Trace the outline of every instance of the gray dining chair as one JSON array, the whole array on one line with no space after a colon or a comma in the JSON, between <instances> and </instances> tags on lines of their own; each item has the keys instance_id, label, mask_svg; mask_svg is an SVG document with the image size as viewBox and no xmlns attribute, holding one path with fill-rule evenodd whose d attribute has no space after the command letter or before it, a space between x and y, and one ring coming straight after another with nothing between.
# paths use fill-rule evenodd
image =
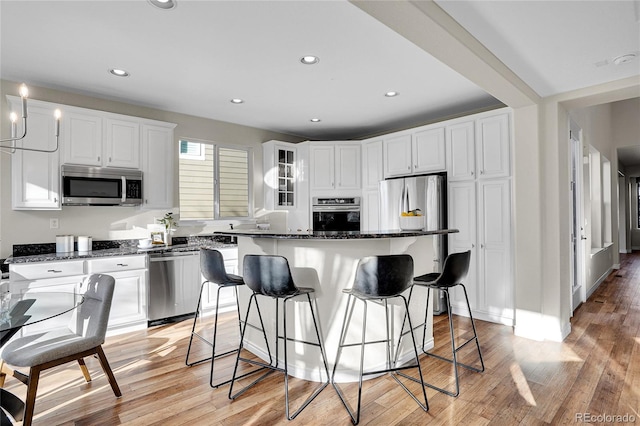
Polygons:
<instances>
[{"instance_id":1,"label":"gray dining chair","mask_svg":"<svg viewBox=\"0 0 640 426\"><path fill-rule=\"evenodd\" d=\"M27 394L23 418L23 426L31 426L37 388L41 372L50 368L73 361L78 361L86 381L92 380L83 359L88 356L97 355L103 370L116 397L121 397L121 392L102 348L105 338L115 284L113 276L102 274L93 274L86 278L81 285L85 290L83 303L73 311L72 317L67 329L33 334L13 340L3 348L2 357L6 363L16 367L30 367L29 376L14 371L14 376L27 385Z\"/></svg>"}]
</instances>

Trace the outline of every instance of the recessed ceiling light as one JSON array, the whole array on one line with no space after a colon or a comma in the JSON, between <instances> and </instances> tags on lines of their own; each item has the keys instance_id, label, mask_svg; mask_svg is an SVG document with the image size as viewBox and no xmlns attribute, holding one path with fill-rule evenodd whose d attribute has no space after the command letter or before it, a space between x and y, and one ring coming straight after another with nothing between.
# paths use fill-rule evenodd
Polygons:
<instances>
[{"instance_id":1,"label":"recessed ceiling light","mask_svg":"<svg viewBox=\"0 0 640 426\"><path fill-rule=\"evenodd\" d=\"M234 98L230 100L230 102L236 104L240 104L244 102L244 100L238 98Z\"/></svg>"},{"instance_id":2,"label":"recessed ceiling light","mask_svg":"<svg viewBox=\"0 0 640 426\"><path fill-rule=\"evenodd\" d=\"M399 92L393 91L388 91L390 92L386 92L385 95L387 97L394 97L399 95Z\"/></svg>"},{"instance_id":3,"label":"recessed ceiling light","mask_svg":"<svg viewBox=\"0 0 640 426\"><path fill-rule=\"evenodd\" d=\"M319 62L319 58L315 56L309 55L305 56L304 56L300 59L301 63L308 65L311 65L316 64Z\"/></svg>"},{"instance_id":4,"label":"recessed ceiling light","mask_svg":"<svg viewBox=\"0 0 640 426\"><path fill-rule=\"evenodd\" d=\"M110 73L113 75L120 77L127 77L131 75L125 70L116 68L111 68L113 69L109 69L109 73Z\"/></svg>"},{"instance_id":5,"label":"recessed ceiling light","mask_svg":"<svg viewBox=\"0 0 640 426\"><path fill-rule=\"evenodd\" d=\"M310 120L310 121L316 123L321 121L321 119L317 118L313 118L311 119Z\"/></svg>"},{"instance_id":6,"label":"recessed ceiling light","mask_svg":"<svg viewBox=\"0 0 640 426\"><path fill-rule=\"evenodd\" d=\"M613 59L613 63L616 65L619 65L630 62L636 59L637 57L638 56L634 53L630 53L622 55L621 55Z\"/></svg>"},{"instance_id":7,"label":"recessed ceiling light","mask_svg":"<svg viewBox=\"0 0 640 426\"><path fill-rule=\"evenodd\" d=\"M150 4L157 8L164 10L168 10L173 9L177 6L177 0L148 0Z\"/></svg>"}]
</instances>

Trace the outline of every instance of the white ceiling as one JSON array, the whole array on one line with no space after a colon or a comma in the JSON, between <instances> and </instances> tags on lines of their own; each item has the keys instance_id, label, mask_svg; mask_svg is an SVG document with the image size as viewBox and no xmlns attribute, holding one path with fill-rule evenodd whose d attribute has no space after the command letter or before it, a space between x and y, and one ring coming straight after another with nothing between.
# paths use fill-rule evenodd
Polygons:
<instances>
[{"instance_id":1,"label":"white ceiling","mask_svg":"<svg viewBox=\"0 0 640 426\"><path fill-rule=\"evenodd\" d=\"M348 1L210 1L178 0L178 6L172 11L155 10L146 0L110 1L1 1L0 6L0 77L14 81L271 130L312 139L350 139L398 129L473 110L499 104L496 99ZM640 74L640 60L617 66L610 63L615 56L631 52L640 53L640 14L637 1L440 1L436 2L542 97ZM124 68L132 74L127 79L113 77L106 71L111 67ZM299 58L310 54L320 56L319 65L301 65ZM392 90L400 92L398 97L386 98L383 93ZM246 103L234 106L229 99L242 98ZM310 123L310 118L321 118L321 123Z\"/></svg>"}]
</instances>

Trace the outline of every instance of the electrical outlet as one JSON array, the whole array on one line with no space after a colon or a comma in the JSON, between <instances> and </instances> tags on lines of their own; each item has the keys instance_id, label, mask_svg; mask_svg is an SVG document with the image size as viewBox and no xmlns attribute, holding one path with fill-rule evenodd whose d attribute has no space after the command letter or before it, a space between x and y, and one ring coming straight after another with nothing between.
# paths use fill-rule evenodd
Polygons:
<instances>
[{"instance_id":1,"label":"electrical outlet","mask_svg":"<svg viewBox=\"0 0 640 426\"><path fill-rule=\"evenodd\" d=\"M56 218L51 218L50 221L50 229L58 229L59 227L59 220Z\"/></svg>"}]
</instances>

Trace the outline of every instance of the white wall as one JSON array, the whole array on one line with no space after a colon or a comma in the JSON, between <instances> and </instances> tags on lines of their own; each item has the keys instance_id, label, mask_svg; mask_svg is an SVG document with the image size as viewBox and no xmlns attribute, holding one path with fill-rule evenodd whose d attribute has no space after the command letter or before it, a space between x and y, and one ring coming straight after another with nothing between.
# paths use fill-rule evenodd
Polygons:
<instances>
[{"instance_id":1,"label":"white wall","mask_svg":"<svg viewBox=\"0 0 640 426\"><path fill-rule=\"evenodd\" d=\"M162 217L166 211L146 211L139 208L125 207L65 207L59 211L12 211L11 206L11 155L1 154L0 162L0 258L11 256L13 244L54 242L56 234L90 235L99 240L137 238L145 233L146 225L153 222L155 217ZM225 144L253 147L254 163L254 209L258 211L263 208L262 173L262 142L273 139L295 142L299 142L300 138L234 124L89 97L29 85L30 98L63 104L176 123L174 138L177 153L177 140L184 137L212 141ZM9 128L6 95L16 95L18 83L2 80L0 87L0 134L3 139L9 137ZM179 227L176 236L201 234L228 228L228 220L212 226ZM49 218L58 218L59 229L49 229ZM178 176L177 154L174 166L174 179ZM174 201L178 202L178 185L175 185Z\"/></svg>"}]
</instances>

